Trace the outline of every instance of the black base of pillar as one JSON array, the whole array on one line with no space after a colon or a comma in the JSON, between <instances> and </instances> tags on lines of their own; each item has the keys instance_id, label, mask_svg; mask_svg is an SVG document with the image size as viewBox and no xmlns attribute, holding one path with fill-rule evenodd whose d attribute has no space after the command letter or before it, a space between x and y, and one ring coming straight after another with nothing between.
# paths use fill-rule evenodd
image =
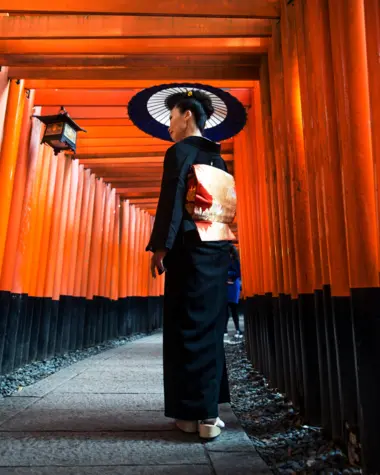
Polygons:
<instances>
[{"instance_id":1,"label":"black base of pillar","mask_svg":"<svg viewBox=\"0 0 380 475\"><path fill-rule=\"evenodd\" d=\"M321 413L320 390L318 362L318 350L316 332L316 322L314 294L301 294L298 299L299 303L300 332L301 340L302 362L304 389L305 418L308 423L316 425L320 424L321 420Z\"/></svg>"},{"instance_id":2,"label":"black base of pillar","mask_svg":"<svg viewBox=\"0 0 380 475\"><path fill-rule=\"evenodd\" d=\"M108 340L137 333L147 333L162 327L163 315L163 297L131 297L115 301L100 297L96 297L92 300L78 297L62 296L58 302L48 298L29 297L25 294L13 294L9 292L0 292L0 374L6 374L28 363L38 360L45 360L54 356L85 347L93 346L95 342L102 343Z\"/></svg>"},{"instance_id":3,"label":"black base of pillar","mask_svg":"<svg viewBox=\"0 0 380 475\"><path fill-rule=\"evenodd\" d=\"M364 471L368 474L375 474L380 473L379 440L380 400L380 288L369 288L367 289L351 289L351 300L356 348L357 369L359 392L359 410L360 434Z\"/></svg>"}]
</instances>

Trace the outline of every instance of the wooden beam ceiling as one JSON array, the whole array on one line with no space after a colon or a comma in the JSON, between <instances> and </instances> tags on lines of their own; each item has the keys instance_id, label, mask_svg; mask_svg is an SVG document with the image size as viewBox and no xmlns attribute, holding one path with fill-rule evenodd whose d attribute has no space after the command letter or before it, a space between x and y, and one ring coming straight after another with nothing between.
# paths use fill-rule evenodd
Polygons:
<instances>
[{"instance_id":1,"label":"wooden beam ceiling","mask_svg":"<svg viewBox=\"0 0 380 475\"><path fill-rule=\"evenodd\" d=\"M62 67L10 67L8 77L16 79L59 79L70 80L74 79L83 80L95 79L105 81L113 79L124 80L144 78L153 80L157 83L164 82L179 82L179 78L186 77L186 81L205 81L216 80L222 77L231 80L259 80L259 67L250 65L222 64L205 68L197 66L190 66L186 67L182 64L170 66L160 63L153 67L143 66L139 68L113 67L102 67L94 68L72 67L68 68Z\"/></svg>"},{"instance_id":2,"label":"wooden beam ceiling","mask_svg":"<svg viewBox=\"0 0 380 475\"><path fill-rule=\"evenodd\" d=\"M251 88L257 84L262 54L267 54L273 20L279 17L279 0L191 0L155 2L148 0L66 0L56 3L46 0L12 0L7 7L0 3L0 65L8 67L9 78L25 79L26 88L36 90L35 105L41 106L43 115L55 114L61 105L65 105L71 116L88 131L78 135L76 157L80 163L112 186L120 197L154 215L158 200L165 152L172 144L149 136L135 127L128 117L127 106L132 97L142 89L166 82L200 82L225 89L240 100L245 107L251 107ZM234 151L233 140L222 142L222 154L230 174L234 171ZM1 17L1 12L10 14Z\"/></svg>"},{"instance_id":3,"label":"wooden beam ceiling","mask_svg":"<svg viewBox=\"0 0 380 475\"><path fill-rule=\"evenodd\" d=\"M0 12L8 13L27 14L35 13L74 14L105 14L143 16L173 16L196 17L235 18L278 18L280 14L280 0L232 0L228 1L212 0L184 0L180 2L176 0L169 0L157 2L149 0L67 0L63 2L53 2L49 0L13 0L9 2L0 4Z\"/></svg>"},{"instance_id":4,"label":"wooden beam ceiling","mask_svg":"<svg viewBox=\"0 0 380 475\"><path fill-rule=\"evenodd\" d=\"M246 37L271 37L272 24L270 20L260 20L252 18L214 18L200 17L196 19L184 17L179 18L152 16L148 17L122 16L89 16L79 15L65 16L49 15L39 16L33 15L29 16L9 16L0 18L0 37L6 39L57 39L61 40L72 38L77 40L87 38L93 39L98 38L104 39L127 38L168 38L175 37L188 38L223 37L227 38Z\"/></svg>"},{"instance_id":5,"label":"wooden beam ceiling","mask_svg":"<svg viewBox=\"0 0 380 475\"><path fill-rule=\"evenodd\" d=\"M203 54L208 53L221 54L227 51L238 54L243 53L262 54L267 52L270 39L266 38L247 37L231 38L226 37L214 38L161 38L153 39L149 38L127 39L123 38L119 39L100 38L84 39L4 39L0 38L0 54L27 54L40 55L59 54L68 55L72 54L95 55L142 54L149 52L151 54L192 54L196 53Z\"/></svg>"}]
</instances>

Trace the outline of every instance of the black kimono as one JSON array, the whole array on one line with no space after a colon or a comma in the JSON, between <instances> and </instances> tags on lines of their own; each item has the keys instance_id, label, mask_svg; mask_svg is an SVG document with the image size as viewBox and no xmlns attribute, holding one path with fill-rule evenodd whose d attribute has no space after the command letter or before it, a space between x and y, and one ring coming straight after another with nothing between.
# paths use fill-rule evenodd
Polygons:
<instances>
[{"instance_id":1,"label":"black kimono","mask_svg":"<svg viewBox=\"0 0 380 475\"><path fill-rule=\"evenodd\" d=\"M193 136L173 145L166 153L161 190L154 227L147 250L169 250L164 262L167 271L165 281L163 345L165 410L166 417L185 420L199 420L218 417L218 404L230 401L225 361L223 337L227 304L227 279L229 260L229 243L225 241L213 242L201 242L195 224L184 208L186 193L186 178L192 164L208 164L212 163L216 167L226 171L226 166L220 155L220 145L203 138ZM185 161L191 155L191 161L184 166Z\"/></svg>"}]
</instances>

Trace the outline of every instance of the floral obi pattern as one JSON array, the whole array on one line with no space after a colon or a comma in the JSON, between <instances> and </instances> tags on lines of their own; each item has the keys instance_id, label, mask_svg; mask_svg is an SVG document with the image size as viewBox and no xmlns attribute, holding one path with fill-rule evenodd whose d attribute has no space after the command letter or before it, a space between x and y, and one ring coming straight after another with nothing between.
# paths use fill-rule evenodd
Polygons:
<instances>
[{"instance_id":1,"label":"floral obi pattern","mask_svg":"<svg viewBox=\"0 0 380 475\"><path fill-rule=\"evenodd\" d=\"M229 226L234 220L236 213L236 191L234 177L224 171L214 167L200 164L201 165L194 165L188 177L186 202L185 207L197 226L198 232L202 241L211 241L234 240L235 237Z\"/></svg>"}]
</instances>

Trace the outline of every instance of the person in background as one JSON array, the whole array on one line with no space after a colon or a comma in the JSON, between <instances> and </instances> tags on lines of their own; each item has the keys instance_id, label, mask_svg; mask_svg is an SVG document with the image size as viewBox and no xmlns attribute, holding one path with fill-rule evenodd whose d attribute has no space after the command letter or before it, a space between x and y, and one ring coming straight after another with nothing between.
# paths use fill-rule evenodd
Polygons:
<instances>
[{"instance_id":1,"label":"person in background","mask_svg":"<svg viewBox=\"0 0 380 475\"><path fill-rule=\"evenodd\" d=\"M234 336L238 339L244 337L240 328L239 319L238 306L240 298L241 286L241 274L239 258L237 250L233 244L231 244L230 251L230 262L228 270L228 278L227 282L228 286L228 302L226 323L225 330L225 337L228 337L228 323L230 315L229 311L231 310L231 312L236 332Z\"/></svg>"}]
</instances>

